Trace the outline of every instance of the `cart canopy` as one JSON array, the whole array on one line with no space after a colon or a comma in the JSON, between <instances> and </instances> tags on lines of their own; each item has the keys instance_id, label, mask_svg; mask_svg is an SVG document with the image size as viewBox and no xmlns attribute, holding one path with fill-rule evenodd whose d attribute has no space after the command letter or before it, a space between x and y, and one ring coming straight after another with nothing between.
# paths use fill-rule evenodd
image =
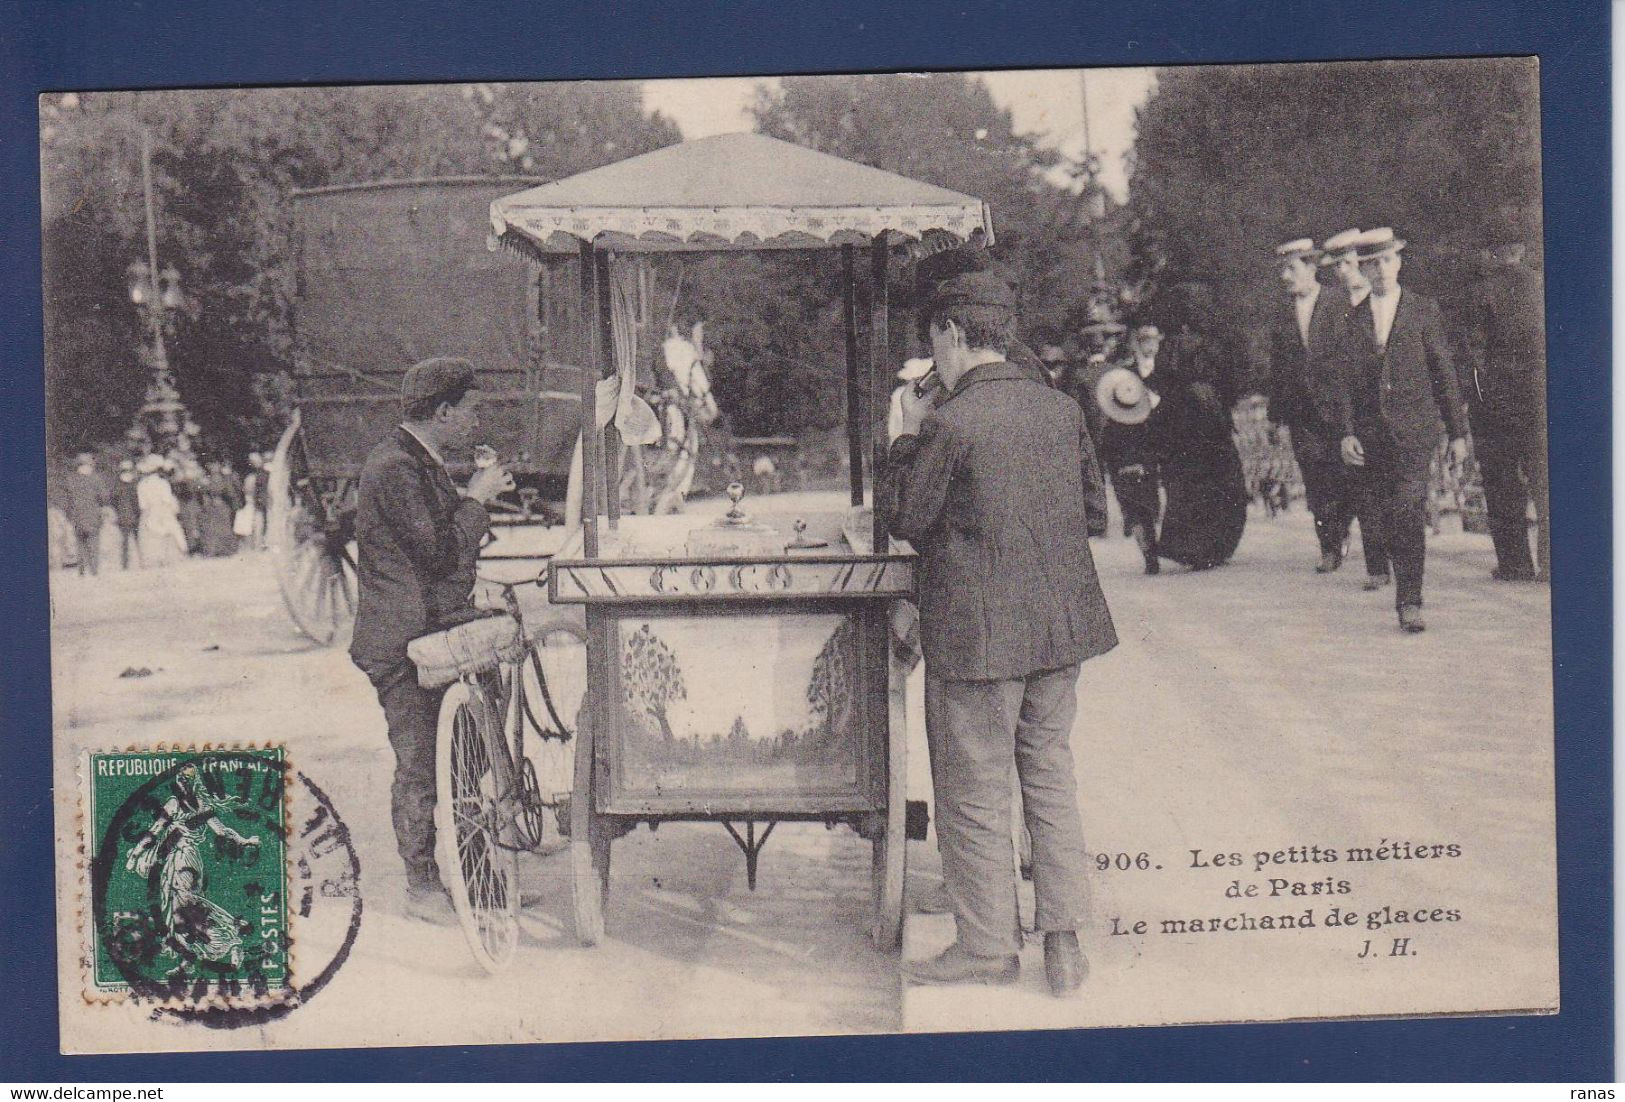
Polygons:
<instances>
[{"instance_id":1,"label":"cart canopy","mask_svg":"<svg viewBox=\"0 0 1625 1102\"><path fill-rule=\"evenodd\" d=\"M982 200L759 134L733 133L684 142L494 200L490 208L492 227L499 243L526 255L576 253L582 242L592 242L623 253L781 248L816 248L867 243L886 232L912 238L943 232L965 241L977 235L992 244L991 214Z\"/></svg>"}]
</instances>

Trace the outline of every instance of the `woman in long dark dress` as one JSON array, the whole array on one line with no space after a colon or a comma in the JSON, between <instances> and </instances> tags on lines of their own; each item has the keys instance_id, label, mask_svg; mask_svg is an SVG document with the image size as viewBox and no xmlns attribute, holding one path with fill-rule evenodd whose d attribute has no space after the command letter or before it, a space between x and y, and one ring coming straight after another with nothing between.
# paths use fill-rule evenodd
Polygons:
<instances>
[{"instance_id":1,"label":"woman in long dark dress","mask_svg":"<svg viewBox=\"0 0 1625 1102\"><path fill-rule=\"evenodd\" d=\"M1168 336L1163 354L1158 433L1161 455L1160 473L1166 499L1157 548L1159 556L1201 571L1229 561L1239 544L1246 522L1248 502L1243 469L1233 438L1230 404L1234 397L1236 364L1233 347L1212 332L1212 294L1201 284L1179 284L1169 290L1160 310Z\"/></svg>"}]
</instances>

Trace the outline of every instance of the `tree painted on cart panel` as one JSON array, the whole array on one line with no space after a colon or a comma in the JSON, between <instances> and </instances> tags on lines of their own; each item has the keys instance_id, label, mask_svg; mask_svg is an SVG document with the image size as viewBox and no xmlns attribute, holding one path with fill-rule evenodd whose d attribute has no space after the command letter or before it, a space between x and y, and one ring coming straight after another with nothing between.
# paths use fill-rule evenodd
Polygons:
<instances>
[{"instance_id":1,"label":"tree painted on cart panel","mask_svg":"<svg viewBox=\"0 0 1625 1102\"><path fill-rule=\"evenodd\" d=\"M667 644L655 635L647 623L626 639L622 652L622 677L623 697L628 709L654 718L664 742L671 743L675 737L669 721L667 711L670 703L687 699L686 685L677 659Z\"/></svg>"},{"instance_id":2,"label":"tree painted on cart panel","mask_svg":"<svg viewBox=\"0 0 1625 1102\"><path fill-rule=\"evenodd\" d=\"M807 691L807 700L812 720L808 738L814 746L827 745L848 728L856 705L857 675L853 659L858 640L856 619L848 617L836 628L815 658Z\"/></svg>"}]
</instances>

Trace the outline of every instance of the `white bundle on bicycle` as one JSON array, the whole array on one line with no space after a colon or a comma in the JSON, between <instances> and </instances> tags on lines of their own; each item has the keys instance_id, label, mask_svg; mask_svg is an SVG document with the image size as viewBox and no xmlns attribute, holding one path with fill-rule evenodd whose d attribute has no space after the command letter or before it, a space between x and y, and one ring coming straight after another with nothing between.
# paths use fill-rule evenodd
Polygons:
<instances>
[{"instance_id":1,"label":"white bundle on bicycle","mask_svg":"<svg viewBox=\"0 0 1625 1102\"><path fill-rule=\"evenodd\" d=\"M525 644L521 637L518 623L511 615L503 614L474 620L412 640L408 645L408 655L417 667L420 686L431 689L447 685L461 677L491 670L506 662L517 662L523 657Z\"/></svg>"}]
</instances>

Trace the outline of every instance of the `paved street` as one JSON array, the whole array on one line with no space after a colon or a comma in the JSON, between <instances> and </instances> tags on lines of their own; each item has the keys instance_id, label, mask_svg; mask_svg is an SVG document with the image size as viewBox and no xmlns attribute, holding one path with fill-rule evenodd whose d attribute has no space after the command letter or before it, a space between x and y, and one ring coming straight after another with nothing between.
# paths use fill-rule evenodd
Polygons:
<instances>
[{"instance_id":1,"label":"paved street","mask_svg":"<svg viewBox=\"0 0 1625 1102\"><path fill-rule=\"evenodd\" d=\"M1024 953L1022 982L1015 990L908 989L903 1005L907 1029L1030 1028L1555 1007L1557 998L1549 590L1492 582L1489 538L1447 528L1427 546L1427 633L1406 637L1397 630L1391 591L1363 594L1358 557L1333 576L1316 576L1310 519L1300 507L1272 521L1255 510L1233 563L1203 575L1177 568L1146 578L1130 541L1116 537L1093 544L1122 645L1084 667L1074 745L1090 856L1126 854L1130 868L1095 872L1083 941L1093 972L1080 1000L1058 1001L1047 995L1037 938ZM1162 932L1161 921L1300 914L1313 907L1314 929ZM931 956L952 940L951 919L913 914L907 926L906 956ZM1458 843L1461 857L1348 862L1347 848ZM1340 863L1283 863L1255 871L1255 852L1317 846L1342 851ZM1430 925L1365 924L1384 908L1459 911L1459 920ZM1349 894L1269 897L1271 877L1311 886L1328 878L1349 883ZM910 782L917 797L929 793L923 738L915 731ZM936 868L934 846L916 844L910 857L916 885L929 882ZM1359 913L1358 926L1326 928L1330 908ZM1226 898L1231 881L1260 886L1255 898ZM1122 930L1146 919L1146 934L1110 934L1114 917ZM1213 854L1241 854L1239 870L1216 864ZM1394 938L1407 936L1407 956L1390 957ZM1141 852L1155 869L1132 867Z\"/></svg>"},{"instance_id":2,"label":"paved street","mask_svg":"<svg viewBox=\"0 0 1625 1102\"><path fill-rule=\"evenodd\" d=\"M1132 544L1118 537L1094 543L1123 645L1084 668L1075 740L1090 856L1124 854L1129 869L1095 872L1084 940L1094 971L1081 999L1060 1003L1043 992L1041 952L1030 946L1017 989L899 989L893 962L868 944L868 847L848 831L785 824L764 851L759 891L746 890L742 856L719 826L670 824L617 842L606 944L591 950L574 947L563 858L527 859L525 876L548 900L525 919L525 939L510 975L486 978L456 931L408 921L386 805L390 757L374 695L340 648L314 649L293 632L275 592L268 555L193 561L161 571L52 576L59 790L73 790L75 750L157 743L286 742L295 766L323 786L357 838L366 911L358 947L327 991L286 1019L248 1035L144 1025L127 1044L147 1048L494 1042L1070 1026L1554 1006L1556 1002L1548 594L1544 588L1491 584L1488 538L1451 532L1429 543L1428 633L1400 636L1388 593L1361 594L1358 562L1333 577L1314 576L1307 516L1300 509L1272 521L1255 514L1234 563L1211 573L1143 577ZM1162 922L1300 914L1313 908L1314 929L1162 933ZM952 937L948 918L910 915L904 954L934 954ZM911 794L929 792L917 672L911 690ZM1460 846L1460 856L1347 862L1348 848ZM1440 913L1433 925L1365 924L1382 907ZM62 868L60 921L72 945L80 888ZM935 842L910 845L911 886L932 882ZM1310 884L1330 878L1329 894L1269 898L1271 877ZM1289 863L1288 848L1316 845L1345 855L1338 865ZM63 999L80 997L73 954L63 957ZM1332 906L1358 913L1357 927L1326 928ZM1255 851L1282 852L1282 864L1257 869ZM1408 936L1408 955L1391 957L1393 938ZM1213 855L1233 853L1242 866L1217 865ZM91 1039L65 1035L70 1051Z\"/></svg>"},{"instance_id":3,"label":"paved street","mask_svg":"<svg viewBox=\"0 0 1625 1102\"><path fill-rule=\"evenodd\" d=\"M402 912L404 881L389 822L388 785L393 763L377 698L341 648L315 649L296 634L278 599L268 554L83 578L66 571L52 576L58 789L71 792L78 749L134 745L284 741L293 765L323 787L353 832L361 863L365 915L356 949L328 988L290 1017L254 1033L145 1026L136 1033L143 1048L444 1044L885 1032L900 1028L895 958L880 954L868 939L870 846L848 830L783 823L762 854L759 890L747 890L743 857L721 825L665 824L656 835L643 827L615 844L606 941L594 949L578 948L571 932L568 857L524 858L522 875L546 900L524 917L524 939L510 975L492 978L478 968L459 929L425 926ZM77 943L71 920L82 894L68 869L58 869L66 945ZM70 953L61 969L63 999L78 1000L82 985ZM95 1047L118 1046L119 1023L103 1021ZM84 1048L92 1038L64 1036L67 1049ZM152 670L149 677L119 677L130 668ZM142 1013L131 1009L125 1021L139 1027Z\"/></svg>"}]
</instances>

